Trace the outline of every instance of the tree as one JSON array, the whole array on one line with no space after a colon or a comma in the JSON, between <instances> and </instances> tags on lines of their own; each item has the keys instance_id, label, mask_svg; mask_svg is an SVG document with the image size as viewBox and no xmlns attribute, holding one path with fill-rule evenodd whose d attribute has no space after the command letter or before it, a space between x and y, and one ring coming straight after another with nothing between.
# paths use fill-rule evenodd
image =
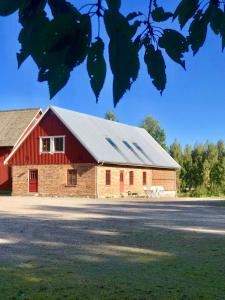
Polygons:
<instances>
[{"instance_id":1,"label":"tree","mask_svg":"<svg viewBox=\"0 0 225 300\"><path fill-rule=\"evenodd\" d=\"M216 144L211 143L207 142L206 144L196 144L193 148L189 145L186 145L183 152L181 146L176 140L170 147L170 153L173 158L181 165L181 170L177 174L177 187L178 191L187 192L192 196L221 195L225 195L225 151L224 142L220 141Z\"/></svg>"},{"instance_id":2,"label":"tree","mask_svg":"<svg viewBox=\"0 0 225 300\"><path fill-rule=\"evenodd\" d=\"M180 144L179 144L176 139L173 144L170 147L169 152L172 157L179 163L181 167L183 166L183 157L182 148ZM176 176L177 190L180 191L181 191L182 187L182 175L183 169L182 167L181 170L177 172L176 171Z\"/></svg>"},{"instance_id":3,"label":"tree","mask_svg":"<svg viewBox=\"0 0 225 300\"><path fill-rule=\"evenodd\" d=\"M192 165L192 149L190 145L186 145L184 149L183 158L183 165L181 178L182 184L182 190L186 191L187 190L191 190L191 189L193 186L193 182Z\"/></svg>"},{"instance_id":4,"label":"tree","mask_svg":"<svg viewBox=\"0 0 225 300\"><path fill-rule=\"evenodd\" d=\"M166 135L164 129L161 128L159 122L152 117L152 116L149 115L141 122L140 127L144 128L165 150L166 148Z\"/></svg>"},{"instance_id":5,"label":"tree","mask_svg":"<svg viewBox=\"0 0 225 300\"><path fill-rule=\"evenodd\" d=\"M225 151L224 142L220 140L217 144L218 158L217 162L213 165L211 172L211 176L213 184L213 187L215 187L225 193Z\"/></svg>"},{"instance_id":6,"label":"tree","mask_svg":"<svg viewBox=\"0 0 225 300\"><path fill-rule=\"evenodd\" d=\"M170 150L169 151L172 157L181 165L183 165L183 156L181 144L178 143L176 139L173 144L170 146Z\"/></svg>"},{"instance_id":7,"label":"tree","mask_svg":"<svg viewBox=\"0 0 225 300\"><path fill-rule=\"evenodd\" d=\"M169 11L164 7L159 5L158 0L152 0L146 1L146 11L131 12L127 15L123 14L121 5L124 0L86 0L79 8L77 2L74 6L71 0L0 0L0 16L7 16L15 12L19 12L19 22L22 27L19 36L19 41L21 45L21 49L17 56L19 68L30 55L38 67L38 78L40 82L47 81L51 99L66 85L70 77L70 73L79 65L87 61L87 68L91 86L97 100L103 87L106 75L105 44L101 34L103 25L109 38L108 50L109 54L109 62L113 76L113 91L114 105L116 105L136 80L138 76L141 58L143 59L150 77L153 84L160 93L164 91L167 82L165 56L166 55L185 69L185 61L184 56L189 50L196 54L205 42L209 26L222 41L222 50L225 46L225 16L224 1L214 0L177 0L177 8L173 11ZM175 30L170 21L178 20L181 29ZM97 34L95 34L94 25L96 21L98 25ZM181 33L185 26L188 37Z\"/></svg>"},{"instance_id":8,"label":"tree","mask_svg":"<svg viewBox=\"0 0 225 300\"><path fill-rule=\"evenodd\" d=\"M105 119L113 121L117 121L117 119L114 113L112 112L106 112L105 115Z\"/></svg>"},{"instance_id":9,"label":"tree","mask_svg":"<svg viewBox=\"0 0 225 300\"><path fill-rule=\"evenodd\" d=\"M224 158L222 157L225 157L225 146L223 141L221 140L220 139L217 143L218 158L219 160Z\"/></svg>"},{"instance_id":10,"label":"tree","mask_svg":"<svg viewBox=\"0 0 225 300\"><path fill-rule=\"evenodd\" d=\"M202 168L203 172L202 177L202 185L207 188L211 187L210 186L211 181L210 174L211 169L210 167L210 163L208 159L207 159L203 162L203 166Z\"/></svg>"},{"instance_id":11,"label":"tree","mask_svg":"<svg viewBox=\"0 0 225 300\"><path fill-rule=\"evenodd\" d=\"M192 166L194 181L194 186L195 188L199 187L203 185L203 181L204 171L203 167L205 156L205 148L203 144L196 144L193 149L192 154L193 168Z\"/></svg>"}]
</instances>

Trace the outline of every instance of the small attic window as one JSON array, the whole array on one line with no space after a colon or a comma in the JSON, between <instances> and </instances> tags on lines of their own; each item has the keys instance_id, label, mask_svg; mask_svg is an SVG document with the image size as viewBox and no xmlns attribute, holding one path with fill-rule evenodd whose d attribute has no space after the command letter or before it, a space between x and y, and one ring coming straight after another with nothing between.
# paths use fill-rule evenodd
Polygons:
<instances>
[{"instance_id":1,"label":"small attic window","mask_svg":"<svg viewBox=\"0 0 225 300\"><path fill-rule=\"evenodd\" d=\"M45 137L40 137L40 153L52 153L50 154L57 153L64 153L65 151L65 136L47 136Z\"/></svg>"}]
</instances>

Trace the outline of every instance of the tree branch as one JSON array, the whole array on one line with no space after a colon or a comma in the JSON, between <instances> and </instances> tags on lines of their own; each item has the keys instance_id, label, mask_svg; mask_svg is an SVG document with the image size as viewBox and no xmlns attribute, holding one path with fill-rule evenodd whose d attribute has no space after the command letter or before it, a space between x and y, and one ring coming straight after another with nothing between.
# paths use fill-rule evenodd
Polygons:
<instances>
[{"instance_id":1,"label":"tree branch","mask_svg":"<svg viewBox=\"0 0 225 300\"><path fill-rule=\"evenodd\" d=\"M153 0L150 0L149 6L148 19L147 21L150 22L151 13L152 9Z\"/></svg>"}]
</instances>

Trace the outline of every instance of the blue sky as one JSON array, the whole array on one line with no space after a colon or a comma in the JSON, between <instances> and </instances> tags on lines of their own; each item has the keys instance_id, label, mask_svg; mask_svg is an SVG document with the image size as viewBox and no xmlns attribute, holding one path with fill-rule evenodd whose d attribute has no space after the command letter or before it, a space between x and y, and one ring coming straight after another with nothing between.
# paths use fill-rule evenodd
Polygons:
<instances>
[{"instance_id":1,"label":"blue sky","mask_svg":"<svg viewBox=\"0 0 225 300\"><path fill-rule=\"evenodd\" d=\"M194 57L187 55L187 72L171 61L167 59L167 68L168 82L166 90L162 97L153 87L143 64L138 79L130 91L124 97L114 110L111 92L112 78L109 68L107 79L98 104L95 103L95 98L91 90L85 64L74 71L67 86L50 102L47 85L37 82L37 68L30 58L21 66L21 70L17 70L16 52L20 49L17 39L20 28L17 22L17 14L6 18L0 18L0 38L1 42L0 73L0 109L8 109L28 107L40 107L45 108L51 104L103 117L106 111L113 111L121 122L137 125L149 114L156 118L167 133L167 143L171 144L175 138L183 145L187 143L204 142L208 140L215 142L220 139L225 139L225 86L224 82L225 56L221 52L221 41L209 31L206 46ZM148 1L144 0L134 1L131 5L129 0L125 0L125 10L143 9Z\"/></svg>"}]
</instances>

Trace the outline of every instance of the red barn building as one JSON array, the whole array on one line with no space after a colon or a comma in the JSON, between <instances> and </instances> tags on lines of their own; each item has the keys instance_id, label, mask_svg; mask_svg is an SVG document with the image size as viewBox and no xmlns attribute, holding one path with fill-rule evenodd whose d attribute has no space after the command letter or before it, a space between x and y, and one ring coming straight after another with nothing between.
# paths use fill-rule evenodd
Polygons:
<instances>
[{"instance_id":1,"label":"red barn building","mask_svg":"<svg viewBox=\"0 0 225 300\"><path fill-rule=\"evenodd\" d=\"M144 192L144 186L158 185L163 186L168 195L174 196L176 192L176 171L180 167L170 156L144 129L127 125L56 107L50 106L33 127L22 138L5 161L6 166L12 166L12 178L13 194L22 195L36 193L40 195L52 195L61 196L65 195L78 196L101 197L127 195L132 192L141 196Z\"/></svg>"},{"instance_id":2,"label":"red barn building","mask_svg":"<svg viewBox=\"0 0 225 300\"><path fill-rule=\"evenodd\" d=\"M5 160L11 152L12 150L22 138L25 133L30 130L30 129L34 124L41 114L41 109L22 109L20 110L0 111L0 193L5 192L10 192L12 188L11 167L8 165L4 165Z\"/></svg>"}]
</instances>

